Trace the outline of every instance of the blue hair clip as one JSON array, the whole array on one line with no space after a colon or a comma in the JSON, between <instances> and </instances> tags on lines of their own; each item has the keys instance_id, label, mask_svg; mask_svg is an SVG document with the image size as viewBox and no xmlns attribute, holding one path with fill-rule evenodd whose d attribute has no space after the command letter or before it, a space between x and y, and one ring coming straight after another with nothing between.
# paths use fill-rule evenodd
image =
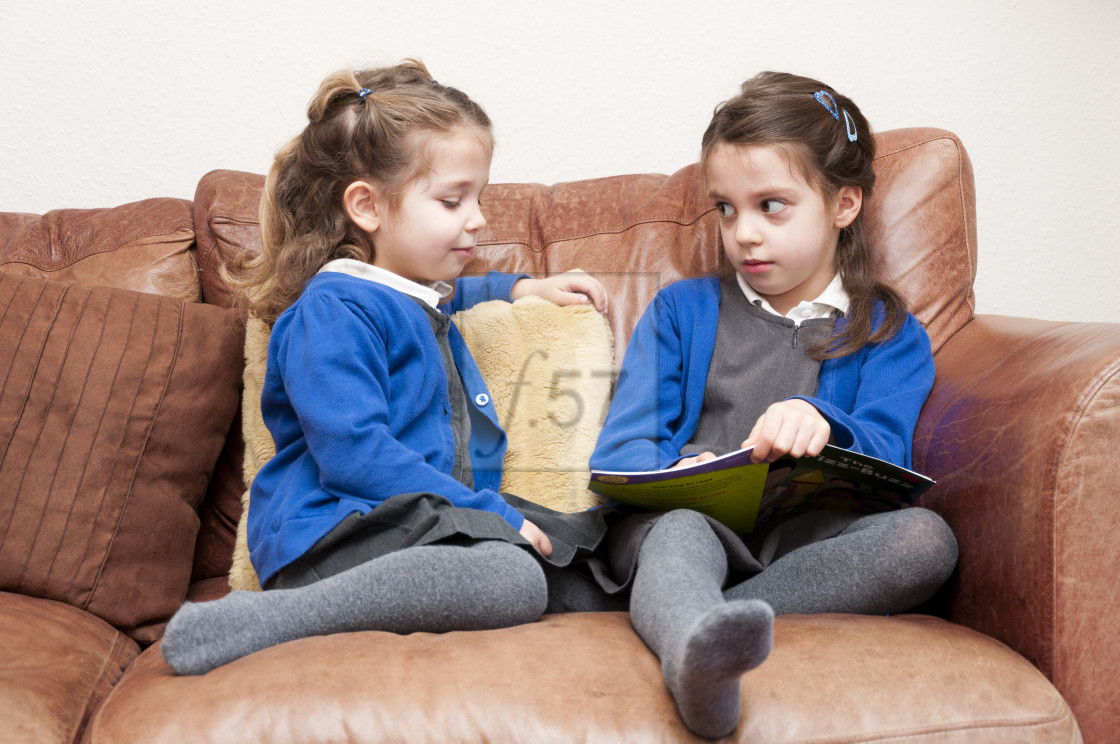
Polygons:
<instances>
[{"instance_id":1,"label":"blue hair clip","mask_svg":"<svg viewBox=\"0 0 1120 744\"><path fill-rule=\"evenodd\" d=\"M362 88L358 94L362 102L365 103L366 97L372 93L373 91L367 88Z\"/></svg>"},{"instance_id":2,"label":"blue hair clip","mask_svg":"<svg viewBox=\"0 0 1120 744\"><path fill-rule=\"evenodd\" d=\"M839 121L841 112L835 100L829 92L824 89L813 94L814 98L824 107L835 120ZM845 108L842 112L845 120L846 135L849 141L854 143L858 138L858 133L855 122ZM826 97L828 102L825 101Z\"/></svg>"},{"instance_id":3,"label":"blue hair clip","mask_svg":"<svg viewBox=\"0 0 1120 744\"><path fill-rule=\"evenodd\" d=\"M854 142L857 141L858 135L857 129L854 121L845 108L843 114L845 118L845 124L847 137L850 142Z\"/></svg>"},{"instance_id":4,"label":"blue hair clip","mask_svg":"<svg viewBox=\"0 0 1120 744\"><path fill-rule=\"evenodd\" d=\"M833 97L824 89L813 94L815 99L838 121L840 116L838 107ZM831 104L824 102L826 97Z\"/></svg>"}]
</instances>

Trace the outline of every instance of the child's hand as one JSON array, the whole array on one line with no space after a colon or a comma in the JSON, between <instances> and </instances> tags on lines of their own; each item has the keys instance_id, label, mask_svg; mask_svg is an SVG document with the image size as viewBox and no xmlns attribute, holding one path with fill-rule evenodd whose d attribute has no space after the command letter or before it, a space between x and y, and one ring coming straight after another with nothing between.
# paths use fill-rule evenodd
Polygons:
<instances>
[{"instance_id":1,"label":"child's hand","mask_svg":"<svg viewBox=\"0 0 1120 744\"><path fill-rule=\"evenodd\" d=\"M752 462L773 461L784 455L795 457L819 454L830 438L830 427L828 423L816 408L804 400L794 399L772 404L757 421L747 439L742 444L743 448L753 445Z\"/></svg>"},{"instance_id":2,"label":"child's hand","mask_svg":"<svg viewBox=\"0 0 1120 744\"><path fill-rule=\"evenodd\" d=\"M685 458L684 458L668 468L669 470L682 468L691 465L711 460L717 457L713 452L707 451L697 455Z\"/></svg>"},{"instance_id":3,"label":"child's hand","mask_svg":"<svg viewBox=\"0 0 1120 744\"><path fill-rule=\"evenodd\" d=\"M546 534L533 523L526 519L519 531L522 536L526 538L541 555L547 557L552 553L552 548L551 543Z\"/></svg>"},{"instance_id":4,"label":"child's hand","mask_svg":"<svg viewBox=\"0 0 1120 744\"><path fill-rule=\"evenodd\" d=\"M558 305L575 305L593 302L596 309L600 312L606 314L608 304L606 291L601 282L579 268L543 279L523 278L515 283L511 291L511 298L515 300L528 295L537 295Z\"/></svg>"}]
</instances>

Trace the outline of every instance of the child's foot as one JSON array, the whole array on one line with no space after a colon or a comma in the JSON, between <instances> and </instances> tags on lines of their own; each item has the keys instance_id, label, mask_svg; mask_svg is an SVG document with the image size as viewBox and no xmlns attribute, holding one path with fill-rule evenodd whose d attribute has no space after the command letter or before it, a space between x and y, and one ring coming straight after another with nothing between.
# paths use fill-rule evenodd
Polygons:
<instances>
[{"instance_id":1,"label":"child's foot","mask_svg":"<svg viewBox=\"0 0 1120 744\"><path fill-rule=\"evenodd\" d=\"M187 675L203 674L217 667L257 651L290 639L285 631L285 623L267 610L267 598L264 592L238 591L217 600L199 603L185 603L168 623L162 640L161 651L168 664L180 674Z\"/></svg>"},{"instance_id":2,"label":"child's foot","mask_svg":"<svg viewBox=\"0 0 1120 744\"><path fill-rule=\"evenodd\" d=\"M730 601L716 607L699 620L686 637L678 653L663 660L663 674L685 723L694 733L707 738L717 738L730 734L738 725L740 714L740 676L764 662L772 649L774 613L770 605L760 599Z\"/></svg>"}]
</instances>

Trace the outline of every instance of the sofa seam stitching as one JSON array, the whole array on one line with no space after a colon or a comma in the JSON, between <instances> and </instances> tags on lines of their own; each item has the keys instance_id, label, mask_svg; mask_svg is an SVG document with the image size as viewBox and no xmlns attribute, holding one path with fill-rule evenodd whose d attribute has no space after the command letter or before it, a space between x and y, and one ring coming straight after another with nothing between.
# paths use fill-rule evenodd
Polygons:
<instances>
[{"instance_id":1,"label":"sofa seam stitching","mask_svg":"<svg viewBox=\"0 0 1120 744\"><path fill-rule=\"evenodd\" d=\"M16 259L3 261L0 266L11 265L24 265L33 267L40 271L60 271L74 266L90 258L107 255L113 255L119 250L127 248L133 244L153 238L164 238L172 235L177 232L187 231L192 235L192 239L186 248L181 252L186 252L197 243L197 234L193 222L189 224L185 223L173 229L162 232L154 232L112 247L107 247L103 250L98 250L80 257L72 258L55 269L44 269L26 260Z\"/></svg>"},{"instance_id":2,"label":"sofa seam stitching","mask_svg":"<svg viewBox=\"0 0 1120 744\"><path fill-rule=\"evenodd\" d=\"M543 244L542 250L559 243L595 237L615 235L620 235L641 226L653 224L672 224L682 227L689 227L693 226L709 214L715 211L714 207L704 211L691 220L686 221L667 218L654 218L638 221L625 227L617 229L583 233L551 240Z\"/></svg>"},{"instance_id":3,"label":"sofa seam stitching","mask_svg":"<svg viewBox=\"0 0 1120 744\"><path fill-rule=\"evenodd\" d=\"M959 733L971 730L1020 729L1034 729L1059 723L1064 719L1073 719L1072 712L1067 705L1049 715L1033 721L1025 721L1009 718L987 722L970 721L936 729L930 728L916 728L895 733L886 733L875 735L871 738L861 737L858 742L878 742L897 741L943 735L950 733ZM849 737L840 738L822 739L817 738L803 739L792 744L841 744L854 741Z\"/></svg>"},{"instance_id":4,"label":"sofa seam stitching","mask_svg":"<svg viewBox=\"0 0 1120 744\"><path fill-rule=\"evenodd\" d=\"M90 703L96 687L96 681L102 679L111 662L119 659L121 650L123 646L123 634L117 629L117 634L114 638L98 671L94 683L90 684L86 696L86 702L83 708L83 714L79 719L73 733L72 741L81 741L85 734L89 724L116 687L117 682L122 678L127 667L131 662L123 667L111 682L107 693L97 706L91 708Z\"/></svg>"},{"instance_id":5,"label":"sofa seam stitching","mask_svg":"<svg viewBox=\"0 0 1120 744\"><path fill-rule=\"evenodd\" d=\"M1091 385L1087 385L1085 391L1077 399L1074 410L1075 414L1068 423L1062 434L1062 441L1055 454L1051 471L1051 481L1046 492L1050 494L1050 513L1055 513L1056 502L1053 494L1056 490L1059 468L1070 446L1074 433L1085 417L1088 404L1092 402L1103 387L1120 373L1120 360L1115 360L1094 375ZM1057 607L1058 593L1057 570L1055 559L1054 529L1052 525L1049 536L1050 541L1049 550L1051 557L1049 564L1051 591L1051 607ZM1057 634L1056 613L1052 612L1050 619L1050 638ZM1052 675L1056 672L1056 655L1051 644L1049 664Z\"/></svg>"}]
</instances>

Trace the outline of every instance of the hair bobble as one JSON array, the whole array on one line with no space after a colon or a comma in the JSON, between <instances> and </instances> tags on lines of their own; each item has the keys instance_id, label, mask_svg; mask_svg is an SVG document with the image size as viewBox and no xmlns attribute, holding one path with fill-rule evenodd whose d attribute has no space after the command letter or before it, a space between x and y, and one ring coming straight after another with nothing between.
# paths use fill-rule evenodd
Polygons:
<instances>
[{"instance_id":1,"label":"hair bobble","mask_svg":"<svg viewBox=\"0 0 1120 744\"><path fill-rule=\"evenodd\" d=\"M835 120L840 121L841 111L845 120L845 127L847 138L850 142L855 142L858 138L858 133L855 122L846 109L840 110L835 100L829 92L824 89L813 94L813 96L822 107L824 107Z\"/></svg>"},{"instance_id":2,"label":"hair bobble","mask_svg":"<svg viewBox=\"0 0 1120 744\"><path fill-rule=\"evenodd\" d=\"M359 96L363 104L365 103L367 96L374 92L370 89L366 88L362 88L358 93L358 97Z\"/></svg>"}]
</instances>

